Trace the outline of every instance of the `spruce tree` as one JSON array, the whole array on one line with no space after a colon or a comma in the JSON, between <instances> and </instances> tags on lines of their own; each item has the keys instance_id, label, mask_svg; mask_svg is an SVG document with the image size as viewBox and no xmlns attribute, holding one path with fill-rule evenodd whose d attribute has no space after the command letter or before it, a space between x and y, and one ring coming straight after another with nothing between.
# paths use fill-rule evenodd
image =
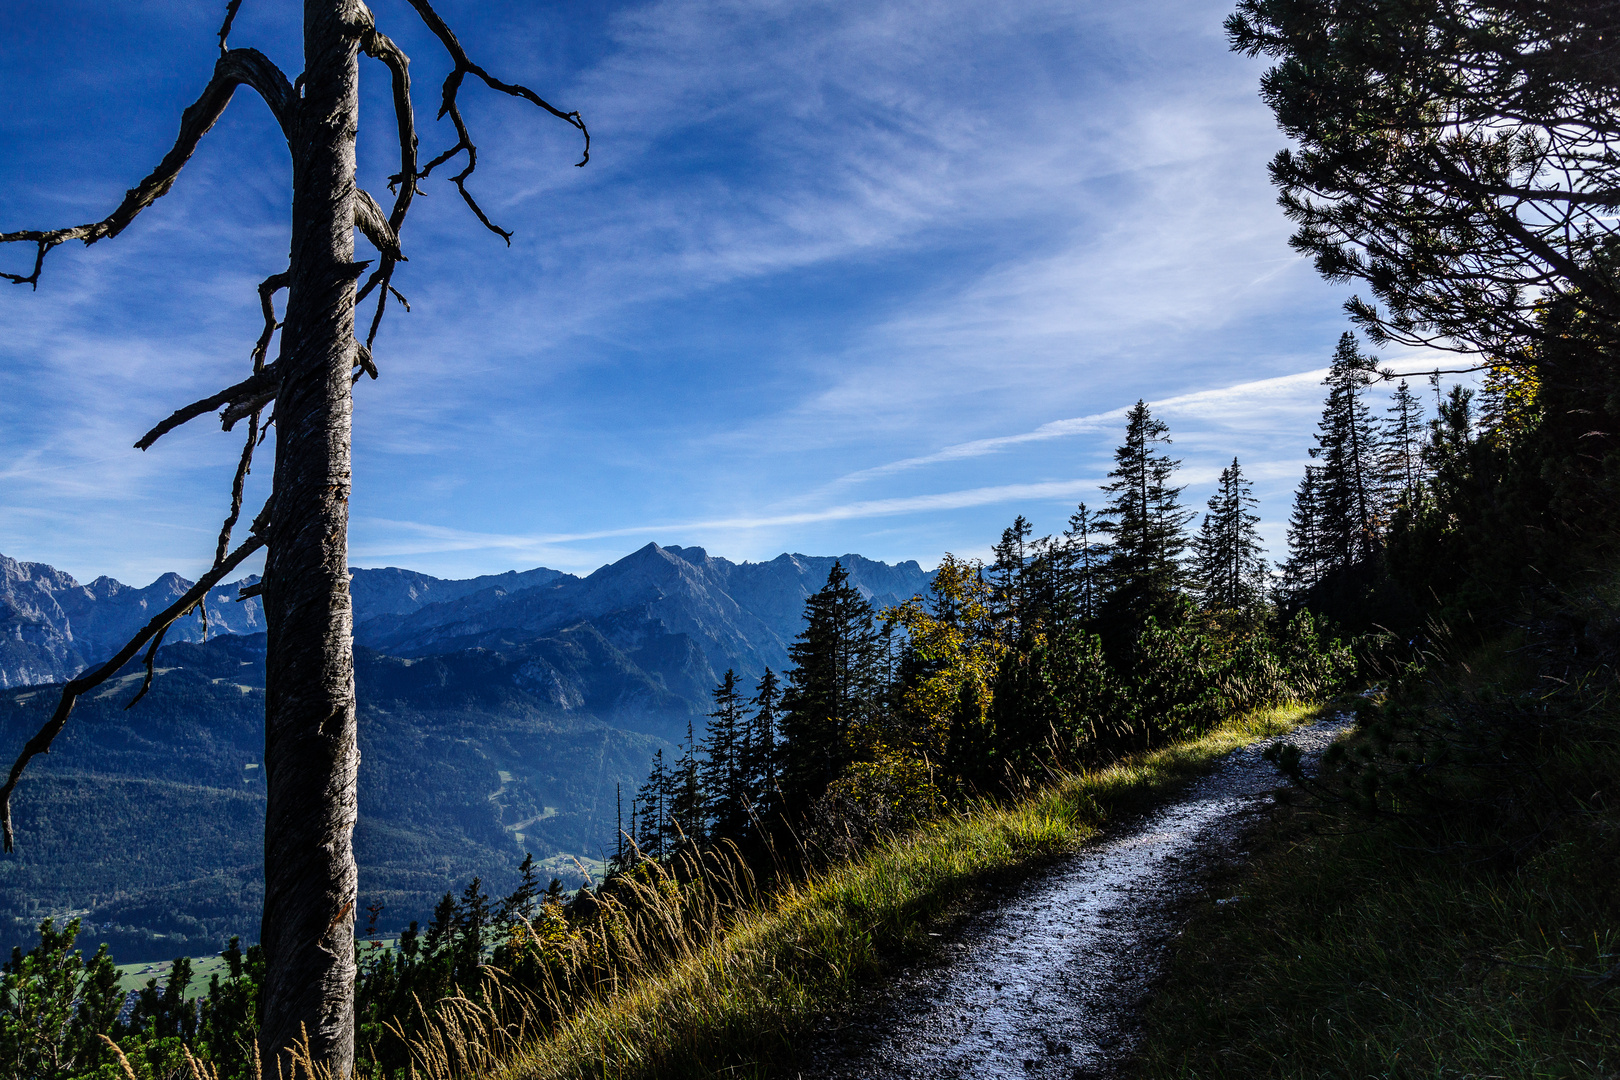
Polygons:
<instances>
[{"instance_id":1,"label":"spruce tree","mask_svg":"<svg viewBox=\"0 0 1620 1080\"><path fill-rule=\"evenodd\" d=\"M1384 483L1396 507L1403 507L1410 511L1417 507L1423 475L1424 412L1420 399L1411 390L1404 378L1392 396L1385 428L1386 437L1382 462Z\"/></svg>"},{"instance_id":2,"label":"spruce tree","mask_svg":"<svg viewBox=\"0 0 1620 1080\"><path fill-rule=\"evenodd\" d=\"M748 719L742 766L748 809L762 823L772 822L779 810L778 741L778 710L781 692L776 674L768 667L759 681L756 693L749 703L753 710Z\"/></svg>"},{"instance_id":3,"label":"spruce tree","mask_svg":"<svg viewBox=\"0 0 1620 1080\"><path fill-rule=\"evenodd\" d=\"M1033 527L1020 513L1011 526L1004 530L1000 542L993 548L992 581L995 587L997 621L1005 640L1016 640L1020 633L1028 604L1028 571L1030 544Z\"/></svg>"},{"instance_id":4,"label":"spruce tree","mask_svg":"<svg viewBox=\"0 0 1620 1080\"><path fill-rule=\"evenodd\" d=\"M637 823L636 843L643 857L654 860L661 860L669 853L667 848L670 782L662 748L655 752L647 781L637 793L632 814Z\"/></svg>"},{"instance_id":5,"label":"spruce tree","mask_svg":"<svg viewBox=\"0 0 1620 1080\"><path fill-rule=\"evenodd\" d=\"M706 836L706 799L700 775L694 727L689 719L685 745L671 772L671 792L669 816L672 820L673 842L677 846L687 841L702 843Z\"/></svg>"},{"instance_id":6,"label":"spruce tree","mask_svg":"<svg viewBox=\"0 0 1620 1080\"><path fill-rule=\"evenodd\" d=\"M1239 610L1251 607L1263 597L1266 569L1257 528L1260 518L1250 510L1259 503L1252 493L1252 485L1242 473L1236 457L1220 475L1217 493L1210 498L1200 532L1194 543L1196 579L1207 607L1219 610Z\"/></svg>"},{"instance_id":7,"label":"spruce tree","mask_svg":"<svg viewBox=\"0 0 1620 1080\"><path fill-rule=\"evenodd\" d=\"M1063 591L1070 614L1084 621L1095 619L1100 611L1103 592L1102 570L1106 560L1106 549L1093 539L1098 531L1098 519L1085 503L1081 503L1069 519L1069 528L1064 532L1065 548L1065 561L1063 565Z\"/></svg>"},{"instance_id":8,"label":"spruce tree","mask_svg":"<svg viewBox=\"0 0 1620 1080\"><path fill-rule=\"evenodd\" d=\"M806 601L806 626L789 650L794 664L781 704L783 737L782 784L789 814L802 813L849 764L854 730L873 718L886 689L882 686L883 657L871 607L849 580L846 570L835 561L825 587Z\"/></svg>"},{"instance_id":9,"label":"spruce tree","mask_svg":"<svg viewBox=\"0 0 1620 1080\"><path fill-rule=\"evenodd\" d=\"M747 752L746 741L749 735L742 713L742 699L734 671L728 669L713 693L714 705L706 738L702 747L704 758L699 770L711 838L739 839L746 829L747 817L743 759Z\"/></svg>"},{"instance_id":10,"label":"spruce tree","mask_svg":"<svg viewBox=\"0 0 1620 1080\"><path fill-rule=\"evenodd\" d=\"M1366 400L1366 388L1376 371L1376 360L1360 353L1355 336L1347 331L1341 336L1325 384L1329 389L1317 435L1317 445L1309 453L1321 462L1318 503L1326 568L1342 571L1370 559L1382 546L1385 513L1381 461L1383 455L1381 431Z\"/></svg>"},{"instance_id":11,"label":"spruce tree","mask_svg":"<svg viewBox=\"0 0 1620 1080\"><path fill-rule=\"evenodd\" d=\"M1320 494L1320 467L1308 465L1296 493L1287 536L1290 555L1283 567L1282 587L1287 594L1296 600L1319 582L1323 574L1325 561L1321 522Z\"/></svg>"},{"instance_id":12,"label":"spruce tree","mask_svg":"<svg viewBox=\"0 0 1620 1080\"><path fill-rule=\"evenodd\" d=\"M1179 559L1188 544L1185 527L1193 515L1178 503L1182 488L1171 486L1170 480L1181 463L1168 457L1159 445L1170 443L1167 424L1153 417L1146 403L1140 399L1127 415L1126 441L1115 450L1115 468L1108 474L1111 482L1102 488L1111 498L1095 528L1111 535L1112 543L1107 566L1111 607L1133 624L1166 607L1181 580Z\"/></svg>"}]
</instances>

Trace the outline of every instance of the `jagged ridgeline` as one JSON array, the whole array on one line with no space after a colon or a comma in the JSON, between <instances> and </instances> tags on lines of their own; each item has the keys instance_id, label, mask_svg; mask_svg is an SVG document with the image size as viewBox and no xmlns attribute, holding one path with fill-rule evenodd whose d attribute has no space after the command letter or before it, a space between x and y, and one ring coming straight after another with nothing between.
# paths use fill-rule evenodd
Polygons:
<instances>
[{"instance_id":1,"label":"jagged ridgeline","mask_svg":"<svg viewBox=\"0 0 1620 1080\"><path fill-rule=\"evenodd\" d=\"M787 554L769 562L735 564L693 548L649 546L584 578L543 569L452 582L398 569L356 570L353 580L361 747L360 820L356 835L364 906L381 902L384 931L427 918L443 893L481 875L493 891L508 889L526 850L571 886L613 850L617 788L635 790L657 750L673 753L694 717L701 726L718 673L732 668L749 680L785 664L808 598L824 584L834 559ZM9 944L31 944L43 915L82 912L85 941L108 941L120 962L214 953L235 933L256 941L262 888L263 636L257 601L234 602L234 585L208 599L209 641L198 618L175 625L151 692L131 711L123 708L140 683L136 668L79 703L74 722L30 771L16 799L19 851L0 860L0 919ZM57 694L39 683L62 680L111 653L128 630L189 586L171 574L139 590L103 578L84 586L49 566L0 558L0 722L0 752L13 755L49 713ZM891 566L848 554L840 558L864 596L881 608L927 590L932 576L913 562Z\"/></svg>"}]
</instances>

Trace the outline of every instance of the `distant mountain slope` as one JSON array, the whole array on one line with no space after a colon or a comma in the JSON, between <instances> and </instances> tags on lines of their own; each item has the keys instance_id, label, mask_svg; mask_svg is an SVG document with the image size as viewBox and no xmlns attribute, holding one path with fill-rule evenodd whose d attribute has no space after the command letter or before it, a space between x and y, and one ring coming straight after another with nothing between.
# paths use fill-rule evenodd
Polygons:
<instances>
[{"instance_id":1,"label":"distant mountain slope","mask_svg":"<svg viewBox=\"0 0 1620 1080\"><path fill-rule=\"evenodd\" d=\"M427 604L410 613L377 616L357 623L357 640L390 653L419 656L452 647L492 644L588 621L647 672L661 678L671 690L701 704L723 670L732 668L751 681L769 666L779 671L789 665L787 649L800 630L805 600L823 585L835 560L843 562L854 584L878 607L895 604L927 588L933 576L913 561L892 566L853 554L835 558L785 554L765 563L736 563L708 556L702 548L647 546L582 578L563 576L523 590L495 588L466 594L455 600Z\"/></svg>"},{"instance_id":2,"label":"distant mountain slope","mask_svg":"<svg viewBox=\"0 0 1620 1080\"><path fill-rule=\"evenodd\" d=\"M768 666L781 671L788 663L787 648L799 630L805 599L823 585L835 558L785 554L765 563L736 563L708 556L704 549L649 545L582 578L545 568L451 581L399 568L355 569L352 579L357 642L399 656L422 656L480 646L508 648L528 638L587 623L649 677L699 711L707 708L707 694L723 671L732 667L751 682ZM135 629L189 588L190 582L170 573L142 590L102 577L86 587L45 564L20 562L0 556L0 688L64 680L110 655ZM854 584L880 608L927 589L933 575L912 561L890 565L851 554L840 557ZM250 634L264 630L258 600L235 601L240 583L230 583L210 594L207 605L209 633ZM204 636L201 618L194 614L170 630L169 641L198 641Z\"/></svg>"},{"instance_id":3,"label":"distant mountain slope","mask_svg":"<svg viewBox=\"0 0 1620 1080\"><path fill-rule=\"evenodd\" d=\"M835 559L785 554L766 563L732 563L702 550L650 545L582 579L545 568L452 582L396 568L353 572L361 757L360 817L356 837L364 904L385 903L384 927L425 916L438 895L478 874L499 892L526 850L553 860L564 880L574 876L572 857L600 855L614 842L616 784L633 793L657 747L671 750L694 720L701 731L717 676L729 666L750 682L768 666L783 671L808 597L822 586ZM79 910L124 961L216 950L232 932L256 940L262 881L263 638L257 601L235 603L235 582L209 595L209 642L195 617L172 631L152 691L133 712L122 708L140 682L136 665L83 700L49 756L36 759L16 796L19 852L0 859L0 928L19 944L40 915ZM138 590L103 577L85 587L51 567L0 558L0 684L57 682L111 653L127 634L190 587L174 574ZM0 760L9 761L55 705L55 687L0 689ZM846 554L851 580L880 608L926 589L932 576L913 561L893 566Z\"/></svg>"},{"instance_id":4,"label":"distant mountain slope","mask_svg":"<svg viewBox=\"0 0 1620 1080\"><path fill-rule=\"evenodd\" d=\"M0 554L0 688L61 681L112 655L138 628L188 590L193 583L173 574L166 574L144 588L134 588L104 576L82 586L69 575L43 563L20 562ZM265 630L258 601L234 602L239 587L235 584L218 589L206 599L211 633L251 634ZM173 625L166 638L171 642L200 640L203 636L201 616L196 614Z\"/></svg>"},{"instance_id":5,"label":"distant mountain slope","mask_svg":"<svg viewBox=\"0 0 1620 1080\"><path fill-rule=\"evenodd\" d=\"M634 790L655 748L673 748L655 732L685 733L686 705L640 673L589 627L531 640L507 655L479 649L411 661L357 649L356 668L361 749L360 816L355 839L363 904L385 903L385 928L426 917L438 896L480 874L495 892L507 888L524 851L557 860L560 876L578 882L570 855L597 857L613 842L616 784ZM232 932L256 941L262 892L263 634L166 647L152 692L132 712L122 709L141 677L136 669L83 700L49 756L36 758L15 797L19 850L0 860L0 948L24 942L39 916L84 911L91 940L111 942L121 962L217 951ZM55 688L0 691L0 754L8 759L50 714ZM637 718L641 732L603 723L603 712Z\"/></svg>"}]
</instances>

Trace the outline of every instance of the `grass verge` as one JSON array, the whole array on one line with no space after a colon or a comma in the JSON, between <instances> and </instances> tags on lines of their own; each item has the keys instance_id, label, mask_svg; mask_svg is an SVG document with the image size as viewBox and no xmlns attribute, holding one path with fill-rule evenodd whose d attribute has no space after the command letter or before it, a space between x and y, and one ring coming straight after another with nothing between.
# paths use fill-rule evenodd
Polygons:
<instances>
[{"instance_id":1,"label":"grass verge","mask_svg":"<svg viewBox=\"0 0 1620 1080\"><path fill-rule=\"evenodd\" d=\"M1254 740L1285 732L1319 715L1320 707L1297 706L1264 711L1229 722L1200 739L1122 761L1107 768L1064 778L1028 799L1012 805L981 804L874 847L859 859L789 888L700 952L662 976L642 980L581 1011L546 1038L509 1058L497 1075L503 1080L559 1080L579 1077L658 1078L768 1075L818 1017L846 1002L857 987L927 946L929 929L961 910L977 889L1008 880L1080 845L1109 819L1145 807L1200 773L1227 752Z\"/></svg>"},{"instance_id":2,"label":"grass verge","mask_svg":"<svg viewBox=\"0 0 1620 1080\"><path fill-rule=\"evenodd\" d=\"M1620 767L1615 706L1599 702L1510 774L1468 778L1459 812L1374 819L1333 804L1296 801L1274 817L1252 848L1253 862L1229 886L1243 901L1208 907L1193 919L1147 1018L1138 1074L1146 1078L1299 1077L1615 1078L1620 1075L1620 809L1611 787ZM1368 760L1377 755L1376 734L1357 733Z\"/></svg>"}]
</instances>

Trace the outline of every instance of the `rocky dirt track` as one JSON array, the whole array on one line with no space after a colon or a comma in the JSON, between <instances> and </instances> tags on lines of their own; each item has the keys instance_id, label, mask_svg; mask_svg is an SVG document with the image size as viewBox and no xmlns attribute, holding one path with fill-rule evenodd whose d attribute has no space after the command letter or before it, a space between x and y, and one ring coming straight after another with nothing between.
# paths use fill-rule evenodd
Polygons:
<instances>
[{"instance_id":1,"label":"rocky dirt track","mask_svg":"<svg viewBox=\"0 0 1620 1080\"><path fill-rule=\"evenodd\" d=\"M971 919L949 940L942 940L939 963L903 973L873 991L869 1003L833 1021L823 1036L804 1050L797 1072L807 1080L915 1080L1035 1078L1086 1080L1114 1077L1135 1046L1140 1008L1163 968L1168 944L1184 921L1187 904L1206 887L1212 869L1242 858L1245 838L1272 803L1272 792L1284 781L1261 756L1269 739L1230 754L1217 768L1156 810L1109 830L1082 851L1020 885L1003 903ZM1307 752L1307 763L1351 724L1347 714L1298 729L1283 738Z\"/></svg>"}]
</instances>

